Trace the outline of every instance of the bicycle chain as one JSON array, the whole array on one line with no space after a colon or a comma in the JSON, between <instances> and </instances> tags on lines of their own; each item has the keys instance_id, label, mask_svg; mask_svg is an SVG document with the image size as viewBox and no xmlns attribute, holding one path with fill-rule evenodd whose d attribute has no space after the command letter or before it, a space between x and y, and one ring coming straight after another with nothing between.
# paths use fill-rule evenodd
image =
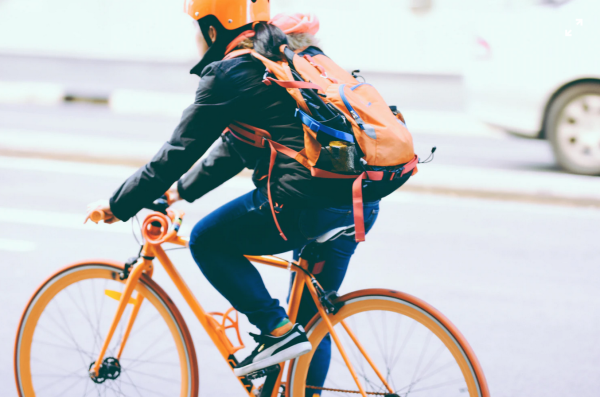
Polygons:
<instances>
[{"instance_id":1,"label":"bicycle chain","mask_svg":"<svg viewBox=\"0 0 600 397\"><path fill-rule=\"evenodd\" d=\"M305 388L318 390L335 392L342 393L361 394L360 391L356 391L337 389L327 388L307 385ZM390 396L390 394L388 393L374 392L364 392L368 395L373 395Z\"/></svg>"}]
</instances>

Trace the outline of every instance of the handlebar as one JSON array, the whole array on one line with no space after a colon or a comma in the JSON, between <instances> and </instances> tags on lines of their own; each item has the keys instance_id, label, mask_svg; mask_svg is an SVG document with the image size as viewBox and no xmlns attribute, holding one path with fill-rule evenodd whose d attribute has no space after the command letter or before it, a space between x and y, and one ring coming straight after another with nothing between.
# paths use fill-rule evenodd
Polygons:
<instances>
[{"instance_id":1,"label":"handlebar","mask_svg":"<svg viewBox=\"0 0 600 397\"><path fill-rule=\"evenodd\" d=\"M183 216L185 215L183 211L168 209L169 205L166 197L164 195L156 200L150 205L143 208L148 209L156 212L147 215L142 225L142 235L150 244L161 244L176 237L181 225ZM97 223L106 218L106 213L101 210L95 210L88 214L89 219L95 223ZM169 222L173 226L169 229Z\"/></svg>"},{"instance_id":2,"label":"handlebar","mask_svg":"<svg viewBox=\"0 0 600 397\"><path fill-rule=\"evenodd\" d=\"M91 222L97 223L103 220L106 216L106 214L101 210L95 210L90 213L89 217Z\"/></svg>"}]
</instances>

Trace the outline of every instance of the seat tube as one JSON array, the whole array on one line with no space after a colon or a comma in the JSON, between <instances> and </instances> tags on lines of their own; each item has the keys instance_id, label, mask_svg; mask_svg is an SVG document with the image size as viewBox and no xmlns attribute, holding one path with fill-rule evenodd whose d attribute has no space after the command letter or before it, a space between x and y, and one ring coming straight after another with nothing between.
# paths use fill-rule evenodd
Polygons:
<instances>
[{"instance_id":1,"label":"seat tube","mask_svg":"<svg viewBox=\"0 0 600 397\"><path fill-rule=\"evenodd\" d=\"M289 319L292 323L296 322L301 299L304 288L306 284L306 275L301 271L297 270L295 275L294 280L291 291L289 304L288 307L288 315ZM304 269L308 269L308 262L304 259L300 258L298 264L298 265Z\"/></svg>"}]
</instances>

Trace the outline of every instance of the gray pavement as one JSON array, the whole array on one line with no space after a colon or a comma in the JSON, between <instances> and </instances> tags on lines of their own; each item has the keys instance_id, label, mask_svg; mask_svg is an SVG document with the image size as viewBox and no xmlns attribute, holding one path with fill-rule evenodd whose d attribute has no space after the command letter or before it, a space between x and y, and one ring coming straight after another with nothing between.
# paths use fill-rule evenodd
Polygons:
<instances>
[{"instance_id":1,"label":"gray pavement","mask_svg":"<svg viewBox=\"0 0 600 397\"><path fill-rule=\"evenodd\" d=\"M597 233L600 210L452 197L401 192L383 201L381 214L372 232L357 251L341 292L370 287L384 287L405 291L429 302L449 317L469 340L485 371L493 397L595 396L599 388L600 350L596 342L600 316L600 306ZM136 253L136 243L129 233L130 223L103 227L80 224L87 202L108 196L131 169L120 167L84 164L66 164L46 160L24 163L0 157L0 176L3 186L0 202L0 241L4 242L0 255L4 277L0 278L0 304L2 308L0 326L0 380L3 397L16 396L12 371L13 340L19 316L31 293L50 274L66 264L86 258L100 257L123 260ZM202 396L219 395L240 396L244 394L189 310L182 311L193 336L199 359ZM250 189L249 180L237 178L193 204L178 204L187 214L182 232L187 234L194 223L214 208ZM180 271L207 309L220 311L229 307L197 270L188 252L184 249L171 254ZM284 301L288 284L286 273L266 269L262 273L274 296ZM155 276L181 309L185 307L162 269L158 269ZM253 331L244 320L243 332Z\"/></svg>"}]
</instances>

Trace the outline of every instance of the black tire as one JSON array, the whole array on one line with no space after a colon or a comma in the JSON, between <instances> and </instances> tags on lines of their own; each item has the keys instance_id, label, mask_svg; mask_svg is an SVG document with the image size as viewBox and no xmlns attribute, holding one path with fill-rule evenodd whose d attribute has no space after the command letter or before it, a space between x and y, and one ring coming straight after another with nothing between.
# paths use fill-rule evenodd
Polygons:
<instances>
[{"instance_id":1,"label":"black tire","mask_svg":"<svg viewBox=\"0 0 600 397\"><path fill-rule=\"evenodd\" d=\"M554 99L549 108L545 122L547 137L551 144L558 164L564 169L572 173L587 175L600 175L600 138L590 144L580 139L582 134L578 132L578 122L582 120L582 116L567 115L566 111L568 107L576 107L580 105L583 112L591 112L585 116L587 121L590 117L597 120L596 126L600 125L600 107L586 105L586 101L597 96L600 102L600 83L582 83L567 88ZM572 132L564 130L568 124L572 125ZM587 127L581 125L582 132L589 131Z\"/></svg>"}]
</instances>

